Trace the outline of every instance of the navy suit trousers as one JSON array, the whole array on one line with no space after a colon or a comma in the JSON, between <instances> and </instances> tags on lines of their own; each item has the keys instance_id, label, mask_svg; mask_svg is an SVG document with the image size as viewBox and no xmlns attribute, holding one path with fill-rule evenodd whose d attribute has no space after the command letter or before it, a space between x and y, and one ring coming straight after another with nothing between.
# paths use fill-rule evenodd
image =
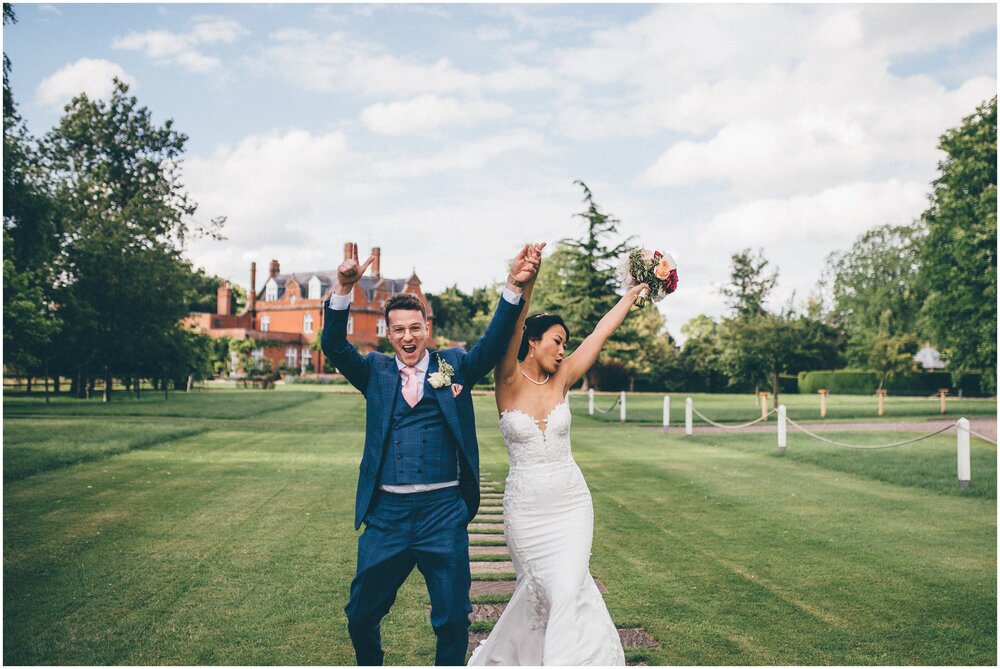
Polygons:
<instances>
[{"instance_id":1,"label":"navy suit trousers","mask_svg":"<svg viewBox=\"0 0 1000 669\"><path fill-rule=\"evenodd\" d=\"M431 623L437 638L435 665L464 665L468 642L469 615L472 611L469 596L471 580L468 556L467 507L457 486L427 492L398 494L376 491L376 499L365 519L365 529L358 541L357 573L352 583L349 602L345 609L349 630L359 665L382 665L384 657L381 645L380 623L395 600L398 590L416 565L425 579L431 602Z\"/></svg>"}]
</instances>

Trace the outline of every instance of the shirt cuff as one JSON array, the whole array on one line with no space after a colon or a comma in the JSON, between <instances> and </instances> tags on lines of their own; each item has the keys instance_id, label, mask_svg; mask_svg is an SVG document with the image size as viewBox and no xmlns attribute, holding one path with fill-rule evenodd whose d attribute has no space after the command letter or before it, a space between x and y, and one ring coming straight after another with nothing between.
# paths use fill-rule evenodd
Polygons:
<instances>
[{"instance_id":1,"label":"shirt cuff","mask_svg":"<svg viewBox=\"0 0 1000 669\"><path fill-rule=\"evenodd\" d=\"M504 287L502 291L502 298L506 301L513 305L518 305L521 299L521 295L512 291L508 288Z\"/></svg>"},{"instance_id":2,"label":"shirt cuff","mask_svg":"<svg viewBox=\"0 0 1000 669\"><path fill-rule=\"evenodd\" d=\"M344 310L349 308L353 292L346 295L332 294L328 302L328 307L332 310Z\"/></svg>"}]
</instances>

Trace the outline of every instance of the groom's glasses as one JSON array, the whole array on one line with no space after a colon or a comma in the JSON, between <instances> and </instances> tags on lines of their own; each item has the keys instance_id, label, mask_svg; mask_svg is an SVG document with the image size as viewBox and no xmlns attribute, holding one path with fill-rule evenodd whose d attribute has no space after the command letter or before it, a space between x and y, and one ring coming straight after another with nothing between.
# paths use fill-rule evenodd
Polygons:
<instances>
[{"instance_id":1,"label":"groom's glasses","mask_svg":"<svg viewBox=\"0 0 1000 669\"><path fill-rule=\"evenodd\" d=\"M390 332L393 337L402 338L408 330L414 338L419 337L424 331L424 326L420 324L415 324L408 328L400 326L390 328Z\"/></svg>"}]
</instances>

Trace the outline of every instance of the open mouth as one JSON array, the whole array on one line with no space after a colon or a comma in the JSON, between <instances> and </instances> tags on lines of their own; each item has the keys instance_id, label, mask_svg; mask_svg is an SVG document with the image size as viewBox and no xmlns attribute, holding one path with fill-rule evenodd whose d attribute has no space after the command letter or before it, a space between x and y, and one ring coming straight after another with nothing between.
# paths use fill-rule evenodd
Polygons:
<instances>
[{"instance_id":1,"label":"open mouth","mask_svg":"<svg viewBox=\"0 0 1000 669\"><path fill-rule=\"evenodd\" d=\"M415 352L417 347L414 345L403 345L402 348L403 352L407 354L411 354Z\"/></svg>"}]
</instances>

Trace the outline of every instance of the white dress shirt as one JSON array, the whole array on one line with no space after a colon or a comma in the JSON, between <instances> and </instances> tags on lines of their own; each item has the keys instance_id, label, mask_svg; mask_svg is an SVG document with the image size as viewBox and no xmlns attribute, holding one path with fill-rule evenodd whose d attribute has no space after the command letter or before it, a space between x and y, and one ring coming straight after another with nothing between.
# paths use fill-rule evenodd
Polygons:
<instances>
[{"instance_id":1,"label":"white dress shirt","mask_svg":"<svg viewBox=\"0 0 1000 669\"><path fill-rule=\"evenodd\" d=\"M381 485L380 489L387 492L401 494L408 494L458 486L460 481L456 480L452 481L427 484ZM417 402L423 398L424 383L430 360L430 355L425 351L423 358L415 366L418 372L414 376L414 380L417 384ZM343 310L349 308L353 294L353 290L348 295L331 294L328 305L331 310ZM520 295L504 287L502 294L502 298L511 304L518 305L521 299ZM396 356L396 363L401 375L403 368L407 366Z\"/></svg>"}]
</instances>

